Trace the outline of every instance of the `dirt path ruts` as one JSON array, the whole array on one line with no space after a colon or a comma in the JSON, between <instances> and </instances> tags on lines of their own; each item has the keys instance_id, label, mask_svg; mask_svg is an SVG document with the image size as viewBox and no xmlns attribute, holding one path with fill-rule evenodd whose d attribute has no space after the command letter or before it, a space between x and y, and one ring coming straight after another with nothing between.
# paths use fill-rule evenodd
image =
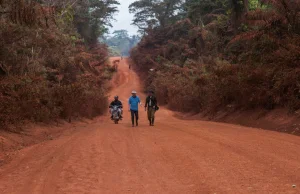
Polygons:
<instances>
[{"instance_id":1,"label":"dirt path ruts","mask_svg":"<svg viewBox=\"0 0 300 194\"><path fill-rule=\"evenodd\" d=\"M55 140L29 147L21 151L12 162L0 168L0 194L12 194L16 193L25 194L88 193L147 193L151 194L156 193L189 193L238 193L300 193L300 137L268 131L219 123L195 121L183 121L175 118L169 110L161 109L157 114L157 122L155 127L149 127L144 110L140 110L141 122L138 128L131 127L127 110L127 102L131 89L141 91L137 75L129 69L126 60L122 60L119 69L119 86L112 91L111 95L119 95L125 105L124 112L125 119L119 125L115 125L108 119L99 118L88 124L78 126L75 133ZM296 188L291 187L296 184Z\"/></svg>"}]
</instances>

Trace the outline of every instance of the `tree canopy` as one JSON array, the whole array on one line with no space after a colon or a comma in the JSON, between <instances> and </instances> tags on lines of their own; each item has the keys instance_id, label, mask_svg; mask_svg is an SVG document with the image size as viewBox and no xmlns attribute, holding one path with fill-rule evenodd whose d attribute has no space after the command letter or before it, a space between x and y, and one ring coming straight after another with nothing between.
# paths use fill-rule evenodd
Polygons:
<instances>
[{"instance_id":1,"label":"tree canopy","mask_svg":"<svg viewBox=\"0 0 300 194\"><path fill-rule=\"evenodd\" d=\"M179 1L156 0L138 0L130 5L131 12L135 14L133 24L137 25L143 33L142 41L132 50L131 56L138 69L148 75L145 82L145 87L155 91L159 98L170 106L177 110L186 111L197 110L213 111L228 105L244 108L252 108L257 107L271 109L275 107L287 107L291 110L296 110L300 108L300 84L299 69L300 49L299 45L300 39L300 0L187 0L183 2ZM177 101L185 101L184 106ZM155 69L154 73L148 70Z\"/></svg>"},{"instance_id":2,"label":"tree canopy","mask_svg":"<svg viewBox=\"0 0 300 194\"><path fill-rule=\"evenodd\" d=\"M70 15L70 21L71 19L77 29L79 34L83 37L87 44L91 44L92 45L97 43L99 37L108 31L107 27L111 27L111 21L114 19L113 16L117 11L118 13L117 5L119 5L119 1L115 0L39 0L42 4L55 7L61 11L62 16L66 15Z\"/></svg>"},{"instance_id":3,"label":"tree canopy","mask_svg":"<svg viewBox=\"0 0 300 194\"><path fill-rule=\"evenodd\" d=\"M143 31L149 27L160 26L165 26L170 23L174 22L180 18L180 12L181 14L183 8L184 2L183 0L138 0L140 1L136 1L129 6L130 13L134 13L134 16L133 25L136 25L139 29Z\"/></svg>"},{"instance_id":4,"label":"tree canopy","mask_svg":"<svg viewBox=\"0 0 300 194\"><path fill-rule=\"evenodd\" d=\"M92 118L105 112L107 100L107 83L112 77L114 70L108 63L108 53L107 46L98 41L104 34L112 19L113 15L117 10L118 1L112 0L0 0L0 101L0 129L7 129L12 125L18 125L25 121L42 122L48 122L60 119L66 119L70 122L73 117L81 117Z\"/></svg>"},{"instance_id":5,"label":"tree canopy","mask_svg":"<svg viewBox=\"0 0 300 194\"><path fill-rule=\"evenodd\" d=\"M118 55L129 56L129 53L132 48L137 45L137 44L140 40L140 37L136 35L132 35L132 36L129 35L127 30L117 30L112 33L112 36L108 36L104 38L104 42L108 45L113 52L112 56L113 55Z\"/></svg>"}]
</instances>

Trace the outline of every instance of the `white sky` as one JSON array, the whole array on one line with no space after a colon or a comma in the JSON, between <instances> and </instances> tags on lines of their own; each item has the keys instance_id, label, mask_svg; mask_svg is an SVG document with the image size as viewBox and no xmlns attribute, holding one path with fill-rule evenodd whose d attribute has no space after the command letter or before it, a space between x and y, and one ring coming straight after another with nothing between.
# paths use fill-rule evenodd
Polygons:
<instances>
[{"instance_id":1,"label":"white sky","mask_svg":"<svg viewBox=\"0 0 300 194\"><path fill-rule=\"evenodd\" d=\"M110 32L112 32L115 30L119 30L124 29L128 31L130 35L138 34L137 33L137 27L131 25L133 17L133 15L129 13L129 9L128 8L131 3L135 1L136 0L119 0L120 4L118 8L119 10L119 11L115 16L116 21L114 21L112 22L113 28L110 29Z\"/></svg>"}]
</instances>

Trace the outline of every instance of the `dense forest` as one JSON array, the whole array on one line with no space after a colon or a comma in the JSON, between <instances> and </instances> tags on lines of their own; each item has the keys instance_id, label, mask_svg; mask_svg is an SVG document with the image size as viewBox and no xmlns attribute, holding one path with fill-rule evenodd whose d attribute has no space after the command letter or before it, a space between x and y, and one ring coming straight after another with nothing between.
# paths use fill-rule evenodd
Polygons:
<instances>
[{"instance_id":1,"label":"dense forest","mask_svg":"<svg viewBox=\"0 0 300 194\"><path fill-rule=\"evenodd\" d=\"M0 99L0 127L4 128L27 121L42 122L49 122L61 118L69 120L73 117L86 117L91 118L102 113L105 109L107 101L106 92L108 88L107 82L111 77L114 70L107 65L108 53L107 46L99 43L98 39L106 33L114 14L117 10L118 1L112 0L41 0L0 0Z\"/></svg>"},{"instance_id":2,"label":"dense forest","mask_svg":"<svg viewBox=\"0 0 300 194\"><path fill-rule=\"evenodd\" d=\"M145 81L146 89L155 90L159 100L174 110L183 111L204 111L208 113L212 113L218 110L230 107L235 110L261 108L265 109L286 108L292 112L300 109L300 0L294 0L158 0L137 0L129 6L130 12L135 14L133 24L139 27L140 32L143 36L140 43L131 52L131 56L136 65L137 70L148 77Z\"/></svg>"},{"instance_id":3,"label":"dense forest","mask_svg":"<svg viewBox=\"0 0 300 194\"><path fill-rule=\"evenodd\" d=\"M116 0L0 0L0 127L4 128L24 121L48 122L62 118L69 120L74 117L86 117L91 118L102 113L106 109L108 84L114 70L107 64L109 55L120 55L127 56L132 48L130 55L141 75L146 76L145 87L155 91L161 102L178 111L206 111L211 112L228 107L236 109L247 109L260 108L271 109L282 107L292 112L300 109L300 0L138 0L130 5L129 11L134 14L133 24L139 28L140 36L130 36L126 30L119 30L108 36L108 29L120 3Z\"/></svg>"},{"instance_id":4,"label":"dense forest","mask_svg":"<svg viewBox=\"0 0 300 194\"><path fill-rule=\"evenodd\" d=\"M117 30L113 32L112 35L104 36L102 39L103 43L107 44L109 48L111 57L112 56L129 56L130 50L137 45L137 44L140 40L140 37L136 35L132 35L132 36L129 35L127 30Z\"/></svg>"}]
</instances>

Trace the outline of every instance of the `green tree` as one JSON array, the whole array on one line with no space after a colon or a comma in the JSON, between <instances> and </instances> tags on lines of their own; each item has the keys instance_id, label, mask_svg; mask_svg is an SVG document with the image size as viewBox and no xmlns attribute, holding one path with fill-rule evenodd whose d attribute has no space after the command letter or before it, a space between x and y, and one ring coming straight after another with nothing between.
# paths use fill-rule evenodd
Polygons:
<instances>
[{"instance_id":1,"label":"green tree","mask_svg":"<svg viewBox=\"0 0 300 194\"><path fill-rule=\"evenodd\" d=\"M104 38L104 42L110 47L110 51L111 49L115 55L117 53L124 55L124 56L128 56L131 49L138 43L140 39L139 36L135 35L131 36L130 37L127 30L117 30L113 32L113 36L109 36Z\"/></svg>"},{"instance_id":2,"label":"green tree","mask_svg":"<svg viewBox=\"0 0 300 194\"><path fill-rule=\"evenodd\" d=\"M185 6L186 13L188 18L195 24L205 26L205 22L206 24L205 18L213 18L218 15L222 14L230 16L231 23L233 28L237 31L239 26L240 26L241 22L244 17L245 13L249 12L250 9L256 9L260 2L260 0L187 0Z\"/></svg>"},{"instance_id":3,"label":"green tree","mask_svg":"<svg viewBox=\"0 0 300 194\"><path fill-rule=\"evenodd\" d=\"M176 21L181 17L181 14L183 10L184 1L182 0L139 0L132 3L129 7L130 13L134 13L134 16L133 25L135 25L142 31L146 30L149 27L161 26L163 27Z\"/></svg>"},{"instance_id":4,"label":"green tree","mask_svg":"<svg viewBox=\"0 0 300 194\"><path fill-rule=\"evenodd\" d=\"M93 44L97 43L99 37L105 33L106 31L107 33L107 26L111 26L111 22L113 18L113 15L118 11L116 6L119 5L119 2L115 0L90 0L86 1L80 1L77 7L78 11L76 13L75 18L75 22L79 32L81 34L88 44Z\"/></svg>"},{"instance_id":5,"label":"green tree","mask_svg":"<svg viewBox=\"0 0 300 194\"><path fill-rule=\"evenodd\" d=\"M129 38L128 31L126 30L117 30L113 32L114 36L114 38L121 39L128 39Z\"/></svg>"},{"instance_id":6,"label":"green tree","mask_svg":"<svg viewBox=\"0 0 300 194\"><path fill-rule=\"evenodd\" d=\"M57 7L56 8L61 11L61 16L67 15L72 9L72 15L71 19L77 29L78 33L82 36L87 44L92 45L97 43L98 39L102 35L107 32L107 27L111 26L111 22L113 19L113 15L118 11L116 6L120 3L116 0L40 0L44 5Z\"/></svg>"},{"instance_id":7,"label":"green tree","mask_svg":"<svg viewBox=\"0 0 300 194\"><path fill-rule=\"evenodd\" d=\"M204 18L206 15L211 14L211 16L218 14L225 14L228 9L229 4L229 0L187 0L185 6L187 18L188 17L194 24L201 25L203 28L205 24Z\"/></svg>"}]
</instances>

